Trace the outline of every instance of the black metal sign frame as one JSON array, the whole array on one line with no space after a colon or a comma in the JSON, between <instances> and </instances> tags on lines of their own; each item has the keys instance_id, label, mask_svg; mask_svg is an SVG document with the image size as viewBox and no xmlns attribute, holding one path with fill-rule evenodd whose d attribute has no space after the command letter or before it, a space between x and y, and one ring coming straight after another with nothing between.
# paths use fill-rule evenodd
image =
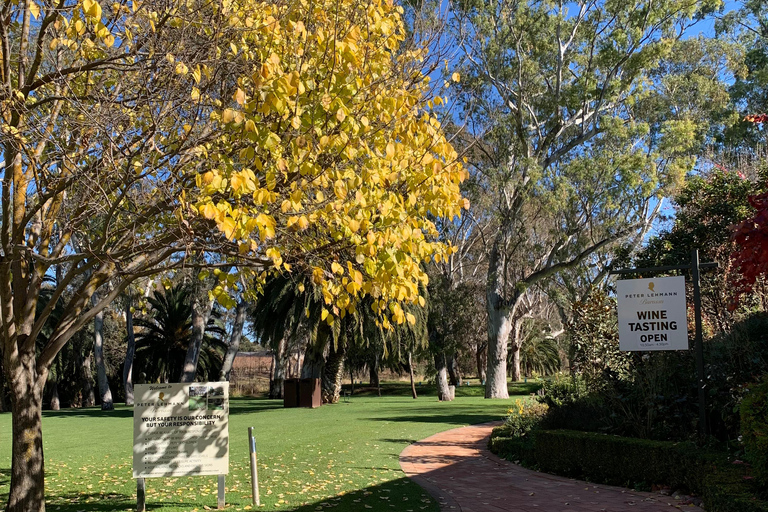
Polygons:
<instances>
[{"instance_id":1,"label":"black metal sign frame","mask_svg":"<svg viewBox=\"0 0 768 512\"><path fill-rule=\"evenodd\" d=\"M699 420L699 432L705 439L709 437L709 427L706 416L706 380L704 362L701 308L700 273L701 269L711 269L719 267L717 262L700 263L699 249L692 249L690 264L642 268L612 270L608 274L631 274L660 273L675 270L691 270L691 277L693 289L695 329L694 338L694 346L698 378Z\"/></svg>"}]
</instances>

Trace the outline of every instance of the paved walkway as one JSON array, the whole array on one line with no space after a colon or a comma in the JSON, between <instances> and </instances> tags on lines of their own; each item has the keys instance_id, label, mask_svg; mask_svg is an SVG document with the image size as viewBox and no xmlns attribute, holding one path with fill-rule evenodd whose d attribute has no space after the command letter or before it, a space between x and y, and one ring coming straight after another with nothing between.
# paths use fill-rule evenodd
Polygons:
<instances>
[{"instance_id":1,"label":"paved walkway","mask_svg":"<svg viewBox=\"0 0 768 512\"><path fill-rule=\"evenodd\" d=\"M459 428L440 433L408 446L400 455L400 465L405 473L438 500L443 511L459 512L674 512L673 507L692 512L702 512L700 508L661 494L637 492L622 488L593 484L532 471L499 458L487 451L487 442L492 429L498 423Z\"/></svg>"}]
</instances>

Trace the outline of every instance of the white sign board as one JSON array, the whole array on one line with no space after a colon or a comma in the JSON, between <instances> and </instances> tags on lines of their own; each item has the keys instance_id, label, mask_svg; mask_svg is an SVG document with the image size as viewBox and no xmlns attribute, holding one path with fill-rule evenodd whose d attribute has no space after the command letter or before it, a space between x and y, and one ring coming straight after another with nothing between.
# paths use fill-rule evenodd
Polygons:
<instances>
[{"instance_id":1,"label":"white sign board","mask_svg":"<svg viewBox=\"0 0 768 512\"><path fill-rule=\"evenodd\" d=\"M685 292L685 280L683 276L648 279L621 280L617 281L617 302L620 351L684 350L688 349L688 337Z\"/></svg>"},{"instance_id":2,"label":"white sign board","mask_svg":"<svg viewBox=\"0 0 768 512\"><path fill-rule=\"evenodd\" d=\"M229 411L228 382L202 383L135 384L133 464L133 478L210 475L228 475L229 462L228 415Z\"/></svg>"}]
</instances>

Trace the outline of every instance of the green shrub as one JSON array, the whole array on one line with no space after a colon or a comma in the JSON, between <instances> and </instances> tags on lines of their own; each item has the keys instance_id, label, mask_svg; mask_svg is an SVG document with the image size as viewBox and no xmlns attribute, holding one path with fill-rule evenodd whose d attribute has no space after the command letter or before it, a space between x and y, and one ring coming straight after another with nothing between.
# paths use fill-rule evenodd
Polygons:
<instances>
[{"instance_id":1,"label":"green shrub","mask_svg":"<svg viewBox=\"0 0 768 512\"><path fill-rule=\"evenodd\" d=\"M533 438L530 436L522 438L508 437L494 437L493 434L489 442L489 447L490 451L500 457L523 465L527 467L535 466L535 454Z\"/></svg>"},{"instance_id":2,"label":"green shrub","mask_svg":"<svg viewBox=\"0 0 768 512\"><path fill-rule=\"evenodd\" d=\"M588 395L587 387L583 378L578 373L571 376L559 373L553 378L544 382L543 387L544 394L538 397L538 401L550 407L557 407L569 404L577 403Z\"/></svg>"},{"instance_id":3,"label":"green shrub","mask_svg":"<svg viewBox=\"0 0 768 512\"><path fill-rule=\"evenodd\" d=\"M742 438L747 458L752 464L754 478L765 488L768 488L768 377L765 377L762 383L752 386L742 400L740 408Z\"/></svg>"},{"instance_id":4,"label":"green shrub","mask_svg":"<svg viewBox=\"0 0 768 512\"><path fill-rule=\"evenodd\" d=\"M757 493L760 485L746 479L745 466L730 463L726 454L701 449L690 443L646 440L594 433L560 430L537 430L534 435L523 438L495 437L504 432L500 430L493 434L488 447L497 455L547 472L601 483L647 489L656 483L688 491L701 496L708 512L768 512L768 501L760 499Z\"/></svg>"},{"instance_id":5,"label":"green shrub","mask_svg":"<svg viewBox=\"0 0 768 512\"><path fill-rule=\"evenodd\" d=\"M539 426L549 407L545 404L527 400L519 400L512 408L508 410L508 415L502 428L508 437L524 437Z\"/></svg>"}]
</instances>

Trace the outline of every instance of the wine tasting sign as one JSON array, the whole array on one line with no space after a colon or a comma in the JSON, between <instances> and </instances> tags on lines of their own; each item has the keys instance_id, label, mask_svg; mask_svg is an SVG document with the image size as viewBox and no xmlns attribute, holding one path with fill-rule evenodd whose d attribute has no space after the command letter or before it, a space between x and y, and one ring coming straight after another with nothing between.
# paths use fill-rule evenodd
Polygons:
<instances>
[{"instance_id":1,"label":"wine tasting sign","mask_svg":"<svg viewBox=\"0 0 768 512\"><path fill-rule=\"evenodd\" d=\"M617 302L620 350L628 351L688 350L688 335L684 276L646 279L621 280L617 282Z\"/></svg>"}]
</instances>

